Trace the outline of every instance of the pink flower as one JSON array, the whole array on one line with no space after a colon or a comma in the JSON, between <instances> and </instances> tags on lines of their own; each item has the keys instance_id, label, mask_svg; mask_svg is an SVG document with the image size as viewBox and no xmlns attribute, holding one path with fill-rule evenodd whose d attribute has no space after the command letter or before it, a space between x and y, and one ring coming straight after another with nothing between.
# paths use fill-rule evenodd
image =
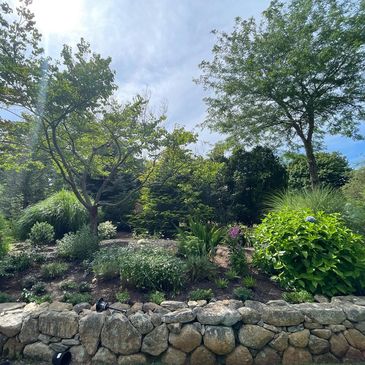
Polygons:
<instances>
[{"instance_id":1,"label":"pink flower","mask_svg":"<svg viewBox=\"0 0 365 365\"><path fill-rule=\"evenodd\" d=\"M230 228L228 233L230 237L230 238L235 239L241 234L241 231L239 226L235 226Z\"/></svg>"}]
</instances>

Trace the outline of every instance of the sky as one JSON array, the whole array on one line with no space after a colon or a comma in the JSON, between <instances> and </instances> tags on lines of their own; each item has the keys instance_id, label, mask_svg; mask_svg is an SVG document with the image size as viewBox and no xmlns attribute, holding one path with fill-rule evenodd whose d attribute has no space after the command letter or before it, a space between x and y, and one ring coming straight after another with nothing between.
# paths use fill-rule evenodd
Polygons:
<instances>
[{"instance_id":1,"label":"sky","mask_svg":"<svg viewBox=\"0 0 365 365\"><path fill-rule=\"evenodd\" d=\"M117 93L121 100L128 100L138 93L148 93L151 97L151 103L157 111L162 105L167 106L168 126L180 125L199 134L199 141L194 147L195 153L206 153L216 141L224 138L218 134L203 130L199 125L204 121L206 108L202 98L207 94L201 86L194 83L193 79L200 75L199 62L211 59L211 50L215 42L215 36L210 32L214 29L228 32L232 30L235 17L247 18L252 16L259 19L262 12L269 4L269 0L33 0L32 8L35 14L38 28L43 35L43 40L46 51L50 56L57 57L64 43L75 45L81 36L90 42L92 49L105 57L112 56L112 68L116 70L116 80L119 88ZM365 141L355 142L350 139L335 136L327 138L325 142L328 151L339 151L345 155L353 167L365 161ZM365 126L362 130L365 135Z\"/></svg>"}]
</instances>

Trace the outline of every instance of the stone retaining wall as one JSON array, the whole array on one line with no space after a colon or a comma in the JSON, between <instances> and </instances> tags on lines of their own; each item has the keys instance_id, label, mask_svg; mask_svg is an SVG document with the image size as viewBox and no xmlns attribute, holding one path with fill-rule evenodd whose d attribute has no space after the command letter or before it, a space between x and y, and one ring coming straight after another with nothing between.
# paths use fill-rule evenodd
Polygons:
<instances>
[{"instance_id":1,"label":"stone retaining wall","mask_svg":"<svg viewBox=\"0 0 365 365\"><path fill-rule=\"evenodd\" d=\"M21 354L26 358L50 363L54 353L70 349L74 364L111 365L128 365L147 364L153 361L174 365L211 365L216 364L239 365L273 365L277 364L292 365L315 363L365 362L365 297L336 297L329 303L311 303L291 305L283 301L272 301L265 304L253 301L240 302L235 300L217 301L208 304L204 301L187 303L170 301L163 302L161 306L151 303L137 303L132 306L119 304L120 309L126 310L124 314L109 310L103 313L96 313L86 303L73 307L64 303L40 304L42 305L16 303L0 304L0 350L6 357L15 357Z\"/></svg>"}]
</instances>

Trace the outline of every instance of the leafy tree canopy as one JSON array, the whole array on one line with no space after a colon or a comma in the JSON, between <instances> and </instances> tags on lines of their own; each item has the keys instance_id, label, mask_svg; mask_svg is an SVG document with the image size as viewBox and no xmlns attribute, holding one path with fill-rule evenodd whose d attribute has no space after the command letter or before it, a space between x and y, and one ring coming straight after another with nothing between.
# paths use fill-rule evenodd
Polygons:
<instances>
[{"instance_id":1,"label":"leafy tree canopy","mask_svg":"<svg viewBox=\"0 0 365 365\"><path fill-rule=\"evenodd\" d=\"M351 169L346 158L338 152L329 153L323 152L319 152L315 154L318 167L318 173L320 184L335 188L339 188L345 184L349 179ZM301 154L295 154L291 153L286 155L289 161L287 166L288 172L288 182L289 188L298 189L306 188L310 187L310 178L305 155Z\"/></svg>"},{"instance_id":2,"label":"leafy tree canopy","mask_svg":"<svg viewBox=\"0 0 365 365\"><path fill-rule=\"evenodd\" d=\"M325 133L340 134L350 137L359 138L359 122L364 119L364 104L365 90L364 85L365 47L365 2L334 0L294 0L287 6L282 2L274 0L263 14L263 21L257 25L254 19L237 19L232 33L214 32L218 38L213 50L213 60L201 62L202 75L199 81L208 89L212 90L213 94L205 99L208 107L208 117L206 123L210 128L228 134L231 139L247 144L268 143L295 143L300 142L305 149L312 185L319 184L316 162L313 150L313 142L321 141Z\"/></svg>"}]
</instances>

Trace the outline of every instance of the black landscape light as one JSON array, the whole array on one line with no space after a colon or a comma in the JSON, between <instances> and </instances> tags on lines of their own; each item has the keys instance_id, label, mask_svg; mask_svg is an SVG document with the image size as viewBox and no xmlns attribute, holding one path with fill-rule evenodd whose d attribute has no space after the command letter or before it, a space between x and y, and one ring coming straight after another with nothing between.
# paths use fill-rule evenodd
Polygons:
<instances>
[{"instance_id":1,"label":"black landscape light","mask_svg":"<svg viewBox=\"0 0 365 365\"><path fill-rule=\"evenodd\" d=\"M52 364L55 365L69 365L71 361L71 353L68 351L64 351L66 352L59 352L54 354L52 360Z\"/></svg>"},{"instance_id":2,"label":"black landscape light","mask_svg":"<svg viewBox=\"0 0 365 365\"><path fill-rule=\"evenodd\" d=\"M107 302L102 298L100 298L96 303L96 311L98 312L102 312L108 309L110 309L124 313L126 311L118 308L112 307L111 307L108 302Z\"/></svg>"}]
</instances>

